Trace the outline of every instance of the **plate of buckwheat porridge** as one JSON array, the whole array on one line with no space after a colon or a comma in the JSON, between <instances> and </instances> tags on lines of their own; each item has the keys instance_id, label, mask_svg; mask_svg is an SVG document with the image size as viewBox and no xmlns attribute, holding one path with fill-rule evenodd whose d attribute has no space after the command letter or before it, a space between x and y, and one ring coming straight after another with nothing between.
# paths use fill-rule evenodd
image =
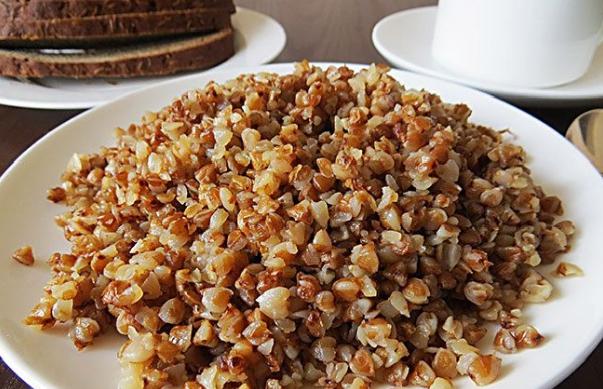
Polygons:
<instances>
[{"instance_id":1,"label":"plate of buckwheat porridge","mask_svg":"<svg viewBox=\"0 0 603 389\"><path fill-rule=\"evenodd\" d=\"M312 64L305 61L191 75L147 88L81 114L47 134L19 157L0 179L0 255L0 357L33 388L281 388L314 387L362 389L371 387L488 388L552 388L579 366L603 336L601 235L603 231L603 181L590 163L559 134L535 118L487 94L439 80L377 65Z\"/></svg>"}]
</instances>

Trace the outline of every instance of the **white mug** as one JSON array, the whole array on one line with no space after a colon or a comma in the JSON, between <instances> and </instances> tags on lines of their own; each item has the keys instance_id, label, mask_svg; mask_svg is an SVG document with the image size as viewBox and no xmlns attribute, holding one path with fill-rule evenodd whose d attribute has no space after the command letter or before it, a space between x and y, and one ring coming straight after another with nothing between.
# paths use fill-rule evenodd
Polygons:
<instances>
[{"instance_id":1,"label":"white mug","mask_svg":"<svg viewBox=\"0 0 603 389\"><path fill-rule=\"evenodd\" d=\"M440 0L432 47L432 54L438 63L454 72L474 79L512 86L533 87L547 87L559 85L578 79L587 71L595 52L603 37L603 0Z\"/></svg>"}]
</instances>

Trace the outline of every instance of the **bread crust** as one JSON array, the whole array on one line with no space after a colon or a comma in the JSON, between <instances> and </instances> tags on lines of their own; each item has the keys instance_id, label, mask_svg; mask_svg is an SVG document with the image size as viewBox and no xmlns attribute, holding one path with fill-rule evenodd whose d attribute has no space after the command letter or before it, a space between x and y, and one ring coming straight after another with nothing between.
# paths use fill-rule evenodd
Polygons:
<instances>
[{"instance_id":1,"label":"bread crust","mask_svg":"<svg viewBox=\"0 0 603 389\"><path fill-rule=\"evenodd\" d=\"M230 26L230 11L225 8L211 8L213 9L163 11L146 13L133 13L97 16L69 19L31 20L27 22L16 20L9 23L0 24L0 45L17 47L86 47L100 45L106 43L138 41L150 38L214 31L224 27Z\"/></svg>"},{"instance_id":2,"label":"bread crust","mask_svg":"<svg viewBox=\"0 0 603 389\"><path fill-rule=\"evenodd\" d=\"M107 77L117 77L115 78L166 75L189 70L196 70L208 68L222 62L234 54L233 32L231 28L225 28L215 33L200 37L178 38L157 43L122 47L118 49L92 51L85 54L45 54L35 50L16 50L0 49L0 74L5 76L38 78L51 76L56 77L84 78Z\"/></svg>"},{"instance_id":3,"label":"bread crust","mask_svg":"<svg viewBox=\"0 0 603 389\"><path fill-rule=\"evenodd\" d=\"M25 20L32 19L36 20L47 19L77 18L115 14L153 12L171 10L186 10L208 8L224 8L234 13L235 8L232 0L166 0L144 1L118 0L0 0L0 22L18 19Z\"/></svg>"}]
</instances>

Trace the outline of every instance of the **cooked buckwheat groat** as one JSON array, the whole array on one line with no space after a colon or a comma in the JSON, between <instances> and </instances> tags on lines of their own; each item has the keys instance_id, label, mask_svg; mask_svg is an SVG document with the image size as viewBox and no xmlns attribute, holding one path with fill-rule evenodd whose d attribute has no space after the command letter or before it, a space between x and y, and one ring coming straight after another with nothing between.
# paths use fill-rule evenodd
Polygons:
<instances>
[{"instance_id":1,"label":"cooked buckwheat groat","mask_svg":"<svg viewBox=\"0 0 603 389\"><path fill-rule=\"evenodd\" d=\"M49 192L49 199L69 207L56 221L73 247L70 253L56 253L49 259L53 276L41 300L24 322L44 329L62 321L71 323L70 337L79 350L112 325L127 339L117 354L122 365L121 388L161 388L172 385L196 388L294 388L305 382L320 387L362 389L376 383L449 389L457 376L467 375L478 385L488 384L498 377L502 359L475 346L486 334L485 322L500 323L493 348L506 353L538 345L544 338L520 317L525 304L546 301L554 287L537 269L569 249L568 240L575 230L571 222L557 220L563 212L559 198L548 195L532 179L522 147L506 141L504 133L469 122L470 110L465 104L449 104L427 91L408 90L377 64L356 73L347 67L318 68L302 61L291 74L242 75L221 85L213 82L185 94L160 111L146 114L140 123L117 129L117 144L92 154L74 154L62 177L62 184ZM565 264L563 274L578 273Z\"/></svg>"}]
</instances>

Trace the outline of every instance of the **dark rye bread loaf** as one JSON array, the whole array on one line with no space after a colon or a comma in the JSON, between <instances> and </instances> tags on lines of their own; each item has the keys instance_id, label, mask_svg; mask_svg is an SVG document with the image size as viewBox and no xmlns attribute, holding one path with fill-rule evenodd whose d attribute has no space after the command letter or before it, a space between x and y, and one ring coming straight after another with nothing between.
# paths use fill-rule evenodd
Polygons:
<instances>
[{"instance_id":1,"label":"dark rye bread loaf","mask_svg":"<svg viewBox=\"0 0 603 389\"><path fill-rule=\"evenodd\" d=\"M234 13L235 8L232 0L151 0L147 1L139 0L15 0L0 0L0 22L18 19L22 20L35 19L51 19L74 18L129 13L141 13L171 10L184 10L208 8L225 8Z\"/></svg>"},{"instance_id":2,"label":"dark rye bread loaf","mask_svg":"<svg viewBox=\"0 0 603 389\"><path fill-rule=\"evenodd\" d=\"M234 54L233 30L228 27L211 34L200 36L189 36L163 39L157 42L103 49L85 51L71 54L48 53L29 49L0 49L0 75L18 77L30 77L35 78L51 76L77 78L110 77L132 77L165 75L183 71L203 69L213 66L227 59Z\"/></svg>"},{"instance_id":3,"label":"dark rye bread loaf","mask_svg":"<svg viewBox=\"0 0 603 389\"><path fill-rule=\"evenodd\" d=\"M126 42L137 42L144 39L194 33L214 31L224 27L230 26L230 8L210 8L204 9L165 11L145 13L133 13L97 16L68 19L28 20L29 21L16 20L0 25L0 46L23 47L89 47L105 43Z\"/></svg>"}]
</instances>

